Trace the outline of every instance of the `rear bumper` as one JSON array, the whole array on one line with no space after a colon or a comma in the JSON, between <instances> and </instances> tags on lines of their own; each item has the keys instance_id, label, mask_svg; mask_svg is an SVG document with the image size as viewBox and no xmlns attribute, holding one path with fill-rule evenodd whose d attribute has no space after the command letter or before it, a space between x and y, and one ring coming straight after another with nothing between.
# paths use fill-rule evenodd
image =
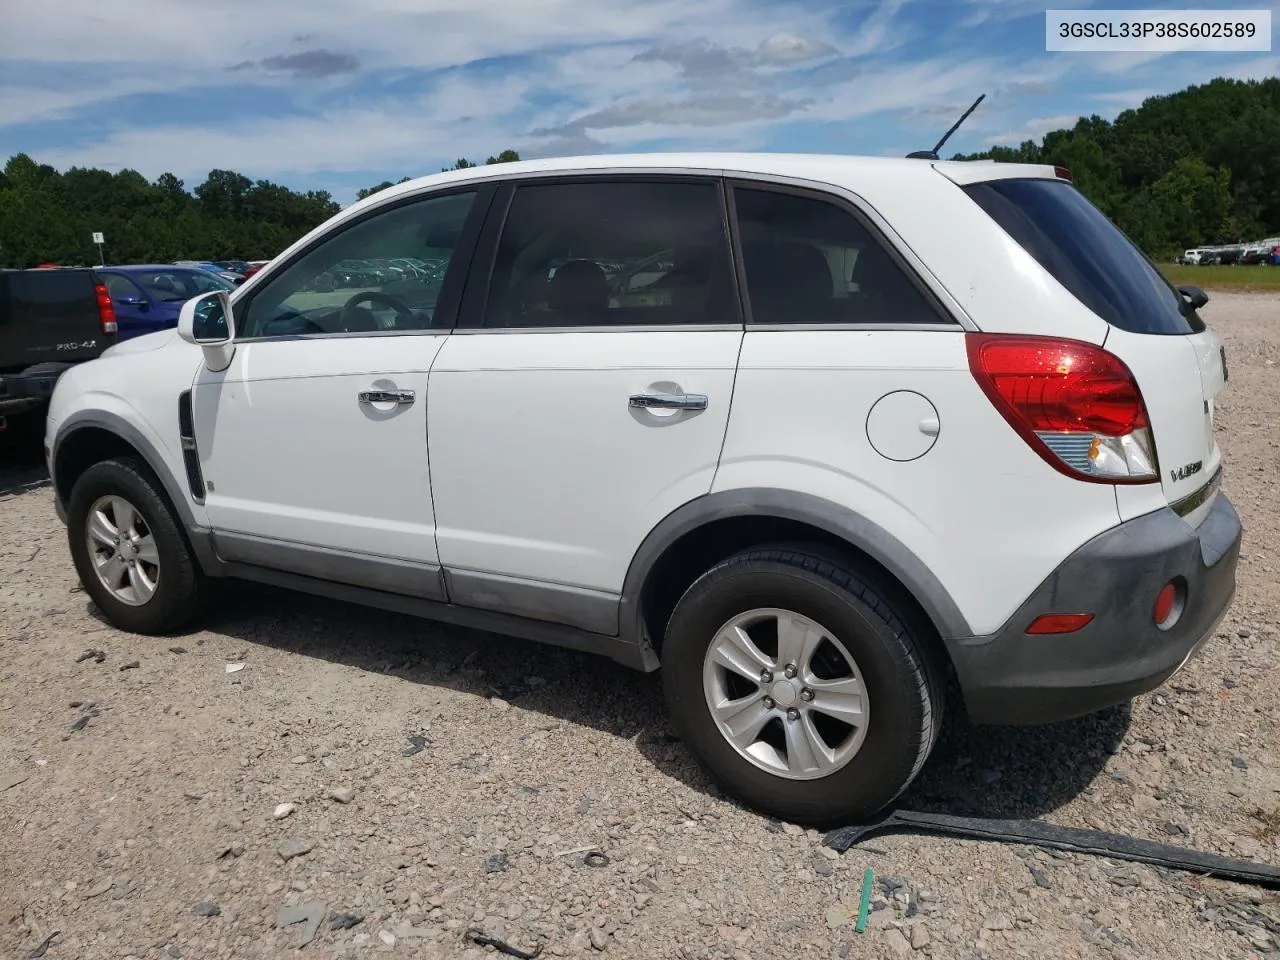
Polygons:
<instances>
[{"instance_id":1,"label":"rear bumper","mask_svg":"<svg viewBox=\"0 0 1280 960\"><path fill-rule=\"evenodd\" d=\"M40 408L47 403L65 366L60 366L56 369L0 375L0 413L10 415Z\"/></svg>"},{"instance_id":2,"label":"rear bumper","mask_svg":"<svg viewBox=\"0 0 1280 960\"><path fill-rule=\"evenodd\" d=\"M950 651L972 721L989 724L1037 724L1069 719L1124 702L1165 682L1212 636L1232 601L1242 530L1238 515L1222 492L1199 527L1193 529L1169 507L1124 523L1086 543L1050 575L997 634L952 642ZM1024 630L1037 616L1049 613L1094 613L1095 619L1078 632L1062 635L1027 635ZM1178 577L1185 581L1185 600L1179 619L1164 631L1153 622L1154 602L1163 585Z\"/></svg>"}]
</instances>

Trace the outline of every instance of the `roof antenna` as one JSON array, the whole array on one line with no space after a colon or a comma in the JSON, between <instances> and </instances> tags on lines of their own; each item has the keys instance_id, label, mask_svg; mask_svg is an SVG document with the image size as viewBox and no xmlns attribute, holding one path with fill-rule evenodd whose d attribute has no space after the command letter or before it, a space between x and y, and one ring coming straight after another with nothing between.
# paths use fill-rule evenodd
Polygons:
<instances>
[{"instance_id":1,"label":"roof antenna","mask_svg":"<svg viewBox=\"0 0 1280 960\"><path fill-rule=\"evenodd\" d=\"M974 111L987 95L981 94L943 136L931 150L925 151L915 151L906 156L910 159L940 160L938 152L953 134Z\"/></svg>"}]
</instances>

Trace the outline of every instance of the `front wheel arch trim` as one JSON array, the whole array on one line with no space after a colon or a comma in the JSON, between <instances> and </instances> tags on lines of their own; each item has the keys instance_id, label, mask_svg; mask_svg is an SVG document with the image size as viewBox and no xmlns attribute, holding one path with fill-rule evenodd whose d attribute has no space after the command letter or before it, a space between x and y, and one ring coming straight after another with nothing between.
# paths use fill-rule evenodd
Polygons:
<instances>
[{"instance_id":1,"label":"front wheel arch trim","mask_svg":"<svg viewBox=\"0 0 1280 960\"><path fill-rule=\"evenodd\" d=\"M222 565L213 548L209 531L198 524L182 489L166 467L165 461L153 444L138 428L119 415L107 411L97 410L72 415L59 426L50 451L49 461L55 496L61 509L65 511L67 504L63 499L57 472L59 453L76 433L86 429L99 429L114 435L129 445L146 464L160 483L166 499L175 511L179 526L183 530L200 566L207 575L216 576L221 574Z\"/></svg>"}]
</instances>

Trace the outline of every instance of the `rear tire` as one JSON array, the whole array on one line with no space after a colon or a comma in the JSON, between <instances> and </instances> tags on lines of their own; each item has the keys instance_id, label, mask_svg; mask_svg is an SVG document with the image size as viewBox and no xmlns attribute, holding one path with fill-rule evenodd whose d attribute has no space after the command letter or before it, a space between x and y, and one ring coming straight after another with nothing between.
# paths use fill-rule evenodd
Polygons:
<instances>
[{"instance_id":1,"label":"rear tire","mask_svg":"<svg viewBox=\"0 0 1280 960\"><path fill-rule=\"evenodd\" d=\"M71 555L81 582L86 592L113 626L130 632L149 635L170 634L204 611L210 588L156 479L147 466L135 458L123 457L93 464L77 480L69 498L67 527Z\"/></svg>"},{"instance_id":2,"label":"rear tire","mask_svg":"<svg viewBox=\"0 0 1280 960\"><path fill-rule=\"evenodd\" d=\"M664 695L670 717L679 734L721 785L746 804L787 821L823 827L869 817L901 795L923 766L940 732L944 695L941 669L910 625L913 619L893 607L867 577L816 548L779 546L748 549L718 564L691 584L672 613L662 650Z\"/></svg>"}]
</instances>

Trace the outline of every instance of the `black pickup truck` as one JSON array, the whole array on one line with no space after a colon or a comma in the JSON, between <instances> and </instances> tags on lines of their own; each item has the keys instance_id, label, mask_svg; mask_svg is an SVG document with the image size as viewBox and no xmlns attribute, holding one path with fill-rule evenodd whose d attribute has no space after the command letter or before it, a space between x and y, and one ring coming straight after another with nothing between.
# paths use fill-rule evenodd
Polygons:
<instances>
[{"instance_id":1,"label":"black pickup truck","mask_svg":"<svg viewBox=\"0 0 1280 960\"><path fill-rule=\"evenodd\" d=\"M109 294L95 271L89 268L50 268L23 270L0 269L0 430L26 423L34 428L41 419L59 375L71 366L97 357L116 342L116 320Z\"/></svg>"}]
</instances>

